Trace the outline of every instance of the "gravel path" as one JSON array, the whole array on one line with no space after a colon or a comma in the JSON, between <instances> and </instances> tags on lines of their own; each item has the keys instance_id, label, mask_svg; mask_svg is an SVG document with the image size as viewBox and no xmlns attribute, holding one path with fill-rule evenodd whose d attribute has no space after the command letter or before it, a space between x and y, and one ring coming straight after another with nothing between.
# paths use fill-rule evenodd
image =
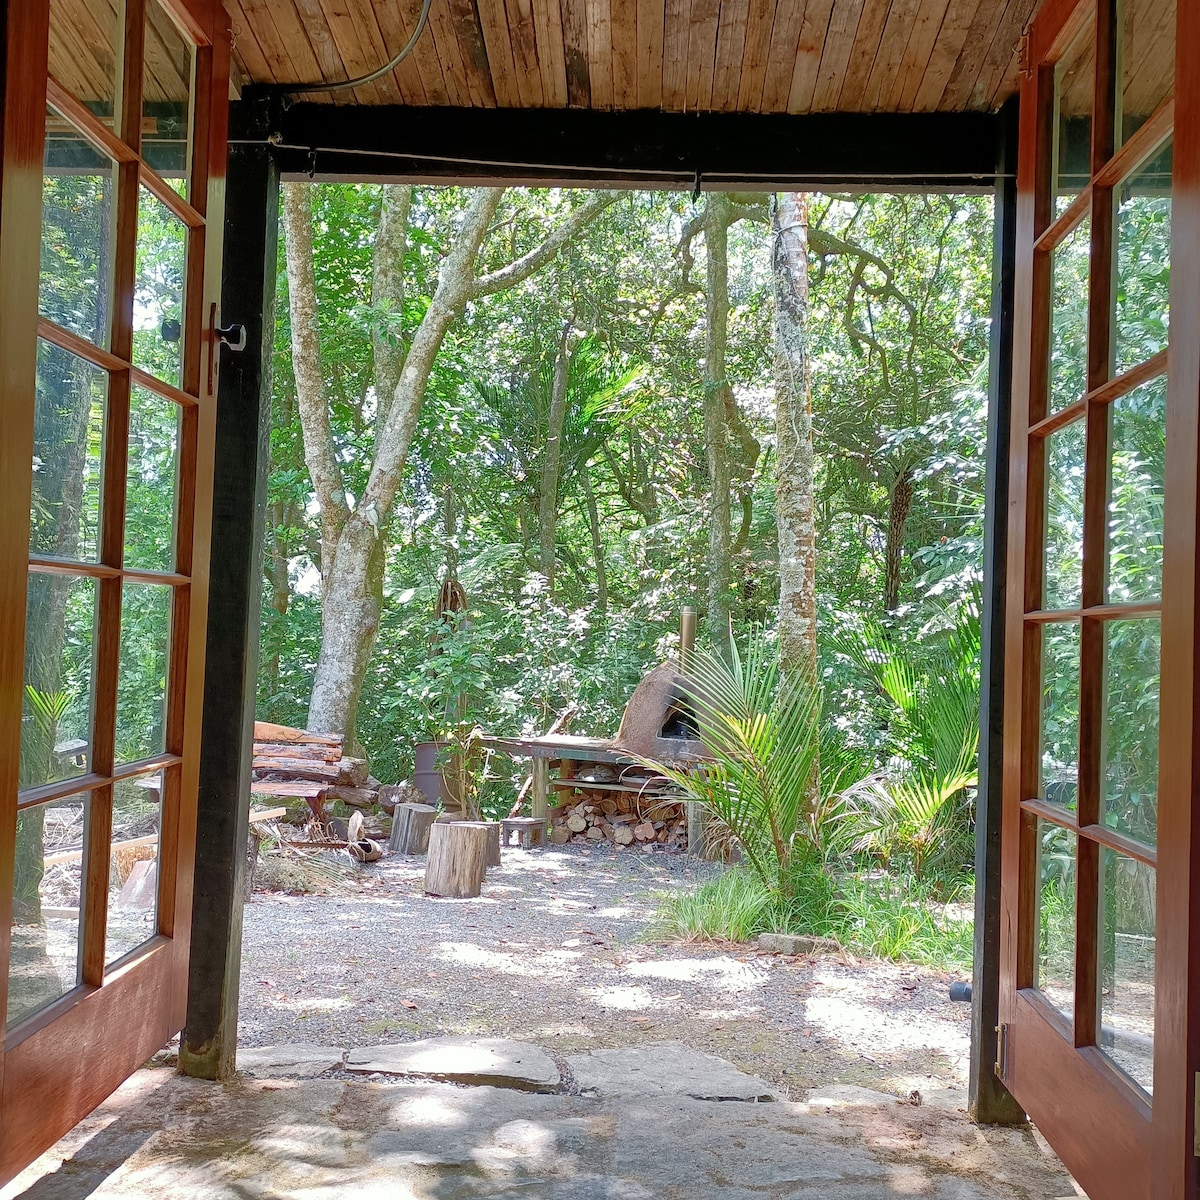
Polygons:
<instances>
[{"instance_id":1,"label":"gravel path","mask_svg":"<svg viewBox=\"0 0 1200 1200\"><path fill-rule=\"evenodd\" d=\"M505 850L503 867L490 870L481 898L464 901L437 900L422 894L423 860L397 857L360 869L348 894L313 897L259 893L245 910L240 1039L248 1047L294 1042L343 1047L455 1033L525 1037L559 1056L585 1049L675 1039L722 1057L787 1089L797 1099L811 1087L846 1082L955 1108L965 1101L970 1007L947 1000L949 977L923 969L833 955L794 959L761 953L753 946L653 945L643 940L662 893L700 881L716 868L683 857L608 848L563 847L537 851Z\"/></svg>"}]
</instances>

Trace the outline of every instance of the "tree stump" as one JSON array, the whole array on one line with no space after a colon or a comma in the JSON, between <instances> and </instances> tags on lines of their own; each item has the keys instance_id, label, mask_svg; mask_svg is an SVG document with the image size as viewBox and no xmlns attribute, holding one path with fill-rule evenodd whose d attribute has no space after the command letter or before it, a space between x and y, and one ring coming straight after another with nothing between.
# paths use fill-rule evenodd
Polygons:
<instances>
[{"instance_id":1,"label":"tree stump","mask_svg":"<svg viewBox=\"0 0 1200 1200\"><path fill-rule=\"evenodd\" d=\"M428 857L425 878L425 892L430 895L452 898L470 898L479 896L486 868L488 833L483 823L456 822L449 824L434 824L430 830Z\"/></svg>"},{"instance_id":2,"label":"tree stump","mask_svg":"<svg viewBox=\"0 0 1200 1200\"><path fill-rule=\"evenodd\" d=\"M487 846L486 867L499 866L501 862L501 826L500 822L474 821L456 822L456 824L466 824L480 827L487 831Z\"/></svg>"},{"instance_id":3,"label":"tree stump","mask_svg":"<svg viewBox=\"0 0 1200 1200\"><path fill-rule=\"evenodd\" d=\"M397 805L393 812L393 823L388 848L394 852L406 854L423 854L428 851L430 831L437 814L436 807L426 804L411 802Z\"/></svg>"}]
</instances>

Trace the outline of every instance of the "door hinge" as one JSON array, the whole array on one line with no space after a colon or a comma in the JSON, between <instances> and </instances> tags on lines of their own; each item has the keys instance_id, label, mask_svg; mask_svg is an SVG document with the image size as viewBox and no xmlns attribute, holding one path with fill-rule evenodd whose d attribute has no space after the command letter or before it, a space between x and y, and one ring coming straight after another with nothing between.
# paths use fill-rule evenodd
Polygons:
<instances>
[{"instance_id":1,"label":"door hinge","mask_svg":"<svg viewBox=\"0 0 1200 1200\"><path fill-rule=\"evenodd\" d=\"M1007 1071L1008 1025L1003 1023L996 1026L997 1040L997 1051L994 1069L997 1076L1002 1080L1006 1079Z\"/></svg>"}]
</instances>

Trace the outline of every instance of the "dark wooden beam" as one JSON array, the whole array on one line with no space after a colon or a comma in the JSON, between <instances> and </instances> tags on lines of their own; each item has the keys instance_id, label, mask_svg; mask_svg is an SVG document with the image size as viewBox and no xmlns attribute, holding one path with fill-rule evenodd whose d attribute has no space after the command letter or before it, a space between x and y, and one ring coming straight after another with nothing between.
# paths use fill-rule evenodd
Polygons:
<instances>
[{"instance_id":1,"label":"dark wooden beam","mask_svg":"<svg viewBox=\"0 0 1200 1200\"><path fill-rule=\"evenodd\" d=\"M270 138L279 149L283 177L332 181L379 179L466 184L569 184L590 187L688 188L701 187L773 190L779 188L910 190L990 190L995 181L996 116L989 114L818 114L805 116L634 111L472 109L287 103L286 96L268 96L271 109ZM235 117L234 140L252 140L260 134L240 128Z\"/></svg>"},{"instance_id":2,"label":"dark wooden beam","mask_svg":"<svg viewBox=\"0 0 1200 1200\"><path fill-rule=\"evenodd\" d=\"M180 1049L180 1068L192 1077L227 1079L235 1069L244 878L246 870L252 734L257 677L265 502L269 452L274 305L276 288L279 174L274 152L265 142L230 147L225 214L221 321L246 324L249 343L241 354L222 349L218 390L211 570L198 811L198 830L187 1016Z\"/></svg>"},{"instance_id":3,"label":"dark wooden beam","mask_svg":"<svg viewBox=\"0 0 1200 1200\"><path fill-rule=\"evenodd\" d=\"M1027 1116L995 1073L1000 985L1001 855L1005 619L1009 451L1010 443L1016 230L1017 100L1012 100L998 115L997 181L995 195L992 307L989 355L989 396L986 458L979 776L976 810L976 882L972 1000L972 1028L968 1106L974 1120L987 1124L1023 1123Z\"/></svg>"}]
</instances>

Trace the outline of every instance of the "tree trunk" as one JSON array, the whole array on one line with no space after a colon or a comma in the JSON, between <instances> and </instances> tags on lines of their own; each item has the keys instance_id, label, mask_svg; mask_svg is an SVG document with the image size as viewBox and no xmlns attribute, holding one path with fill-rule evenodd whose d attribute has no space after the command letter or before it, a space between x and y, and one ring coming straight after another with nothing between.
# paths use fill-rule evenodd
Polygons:
<instances>
[{"instance_id":1,"label":"tree trunk","mask_svg":"<svg viewBox=\"0 0 1200 1200\"><path fill-rule=\"evenodd\" d=\"M729 308L728 285L728 231L732 206L726 194L715 192L708 195L704 220L706 263L706 346L703 376L703 405L706 461L711 495L707 600L708 636L715 651L728 654L730 633L731 542L730 481L726 394L729 389L725 363Z\"/></svg>"},{"instance_id":2,"label":"tree trunk","mask_svg":"<svg viewBox=\"0 0 1200 1200\"><path fill-rule=\"evenodd\" d=\"M555 569L555 549L561 466L562 437L566 411L569 358L568 347L569 324L563 328L555 359L539 496L539 518L540 540L539 568L547 583L547 596L553 593Z\"/></svg>"},{"instance_id":3,"label":"tree trunk","mask_svg":"<svg viewBox=\"0 0 1200 1200\"><path fill-rule=\"evenodd\" d=\"M816 602L813 427L808 356L807 320L809 295L807 249L807 197L800 193L783 193L774 198L772 220L775 309L774 350L776 385L776 512L779 564L779 599L778 622L781 666L785 673L800 673L815 682L817 674L817 619Z\"/></svg>"},{"instance_id":4,"label":"tree trunk","mask_svg":"<svg viewBox=\"0 0 1200 1200\"><path fill-rule=\"evenodd\" d=\"M606 559L596 499L591 480L590 469L585 465L582 472L581 482L587 510L595 569L597 604L601 616L606 616L608 605L608 592Z\"/></svg>"},{"instance_id":5,"label":"tree trunk","mask_svg":"<svg viewBox=\"0 0 1200 1200\"><path fill-rule=\"evenodd\" d=\"M906 523L914 497L915 490L910 468L904 467L893 485L889 500L889 518L885 557L884 610L890 612L898 607L899 601L905 530Z\"/></svg>"}]
</instances>

